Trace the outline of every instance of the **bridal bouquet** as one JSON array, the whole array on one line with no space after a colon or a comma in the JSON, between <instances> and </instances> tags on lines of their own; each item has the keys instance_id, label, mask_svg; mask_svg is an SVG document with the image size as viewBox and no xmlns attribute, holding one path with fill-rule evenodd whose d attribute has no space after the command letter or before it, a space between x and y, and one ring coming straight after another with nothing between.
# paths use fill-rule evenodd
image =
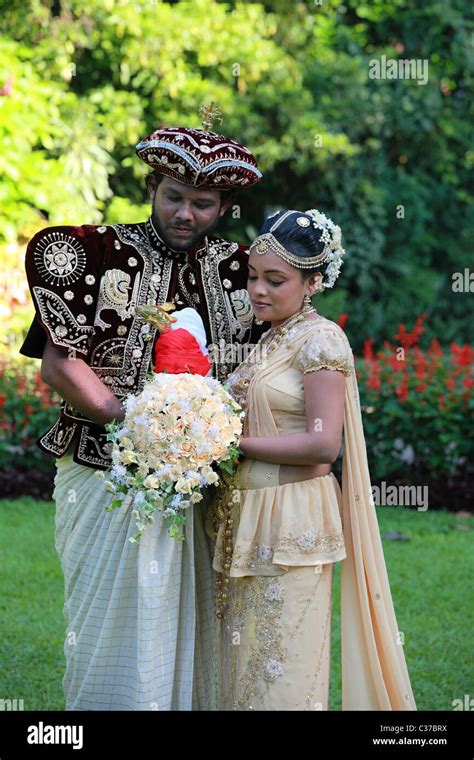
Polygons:
<instances>
[{"instance_id":1,"label":"bridal bouquet","mask_svg":"<svg viewBox=\"0 0 474 760\"><path fill-rule=\"evenodd\" d=\"M138 531L129 540L137 542L148 525L154 522L154 513L158 510L167 518L169 534L172 538L184 540L182 528L186 520L186 510L203 499L201 491L204 487L219 483L219 469L231 474L240 453L237 443L242 431L242 418L244 413L219 381L211 377L198 374L182 371L175 364L173 373L162 371L155 374L146 383L141 393L127 397L124 403L125 417L121 423L111 423L107 426L108 437L112 442L112 467L104 484L111 495L107 511L121 507L128 496Z\"/></svg>"}]
</instances>

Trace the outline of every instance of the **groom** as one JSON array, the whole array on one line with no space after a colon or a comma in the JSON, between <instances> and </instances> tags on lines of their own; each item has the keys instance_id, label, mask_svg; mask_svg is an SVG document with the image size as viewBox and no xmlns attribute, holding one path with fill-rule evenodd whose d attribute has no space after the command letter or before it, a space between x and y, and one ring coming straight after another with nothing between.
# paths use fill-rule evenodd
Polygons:
<instances>
[{"instance_id":1,"label":"groom","mask_svg":"<svg viewBox=\"0 0 474 760\"><path fill-rule=\"evenodd\" d=\"M251 151L232 139L204 130L180 127L157 130L137 144L137 155L153 170L146 179L153 211L145 223L102 226L67 226L46 228L35 235L26 249L26 271L37 315L21 349L23 355L42 359L42 377L63 398L60 417L37 443L49 455L60 457L73 445L75 462L105 470L111 465L104 424L123 417L122 398L141 391L153 356L156 329L135 314L135 306L173 301L177 308L193 307L204 321L214 375L222 381L243 358L242 349L256 342L267 326L254 318L246 289L248 253L246 247L211 235L219 220L231 206L237 189L251 187L261 176Z\"/></svg>"},{"instance_id":2,"label":"groom","mask_svg":"<svg viewBox=\"0 0 474 760\"><path fill-rule=\"evenodd\" d=\"M158 129L138 144L136 153L152 169L146 180L153 210L145 223L49 227L36 234L27 247L26 269L36 315L20 353L42 359L41 376L62 398L60 417L40 438L38 446L58 459L55 483L56 517L56 544L65 577L65 613L69 628L64 649L67 663L64 685L67 710L208 709L212 675L209 667L212 613L212 569L200 513L190 515L185 542L177 542L157 532L140 546L127 542L129 513L106 513L107 492L93 472L111 467L110 448L104 424L124 417L122 402L127 395L141 391L152 363L157 330L134 311L136 306L173 302L177 308L193 307L203 319L214 375L223 381L241 358L239 351L256 342L268 325L255 321L246 290L248 252L244 246L210 235L232 203L236 189L251 187L261 176L251 151L232 139L206 130L179 127ZM160 571L153 576L149 568L154 562Z\"/></svg>"}]
</instances>

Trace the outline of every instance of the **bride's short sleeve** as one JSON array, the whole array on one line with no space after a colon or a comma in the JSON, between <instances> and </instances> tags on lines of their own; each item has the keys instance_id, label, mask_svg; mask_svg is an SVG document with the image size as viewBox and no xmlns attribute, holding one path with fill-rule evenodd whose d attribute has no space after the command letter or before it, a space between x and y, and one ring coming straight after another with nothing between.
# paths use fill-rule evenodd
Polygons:
<instances>
[{"instance_id":1,"label":"bride's short sleeve","mask_svg":"<svg viewBox=\"0 0 474 760\"><path fill-rule=\"evenodd\" d=\"M349 376L354 370L354 360L351 348L343 330L336 324L331 322L328 324L315 326L314 332L312 332L302 346L298 349L293 362L293 366L304 374L322 369L334 370L343 372L345 376Z\"/></svg>"}]
</instances>

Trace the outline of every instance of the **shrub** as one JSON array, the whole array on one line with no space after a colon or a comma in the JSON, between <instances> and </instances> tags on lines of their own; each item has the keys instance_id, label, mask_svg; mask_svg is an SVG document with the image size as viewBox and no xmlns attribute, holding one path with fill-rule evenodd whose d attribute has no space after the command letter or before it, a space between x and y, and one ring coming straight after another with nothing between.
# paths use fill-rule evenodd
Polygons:
<instances>
[{"instance_id":1,"label":"shrub","mask_svg":"<svg viewBox=\"0 0 474 760\"><path fill-rule=\"evenodd\" d=\"M471 346L451 342L449 350L443 350L436 339L432 339L428 348L422 349L419 344L426 314L421 314L410 332L403 323L394 337L396 344L385 341L381 350L374 352L372 339L365 340L362 357L356 359L356 365L367 446L371 465L371 475L375 478L400 477L406 482L469 476L473 452L473 445L470 428L473 406L473 350Z\"/></svg>"},{"instance_id":2,"label":"shrub","mask_svg":"<svg viewBox=\"0 0 474 760\"><path fill-rule=\"evenodd\" d=\"M59 399L41 379L39 368L28 361L20 358L14 361L2 359L0 365L0 453L1 469L6 470L19 467L50 471L52 466L52 459L44 454L35 442L58 417Z\"/></svg>"}]
</instances>

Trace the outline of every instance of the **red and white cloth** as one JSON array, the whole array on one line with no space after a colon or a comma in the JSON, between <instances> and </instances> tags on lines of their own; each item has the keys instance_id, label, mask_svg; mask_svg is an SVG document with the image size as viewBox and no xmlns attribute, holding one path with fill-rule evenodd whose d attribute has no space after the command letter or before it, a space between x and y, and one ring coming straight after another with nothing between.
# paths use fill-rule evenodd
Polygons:
<instances>
[{"instance_id":1,"label":"red and white cloth","mask_svg":"<svg viewBox=\"0 0 474 760\"><path fill-rule=\"evenodd\" d=\"M154 369L155 373L165 372L175 374L189 372L193 374L207 375L211 367L206 344L206 335L203 322L199 314L193 309L188 307L173 313L176 320L159 337L155 344L155 364Z\"/></svg>"}]
</instances>

